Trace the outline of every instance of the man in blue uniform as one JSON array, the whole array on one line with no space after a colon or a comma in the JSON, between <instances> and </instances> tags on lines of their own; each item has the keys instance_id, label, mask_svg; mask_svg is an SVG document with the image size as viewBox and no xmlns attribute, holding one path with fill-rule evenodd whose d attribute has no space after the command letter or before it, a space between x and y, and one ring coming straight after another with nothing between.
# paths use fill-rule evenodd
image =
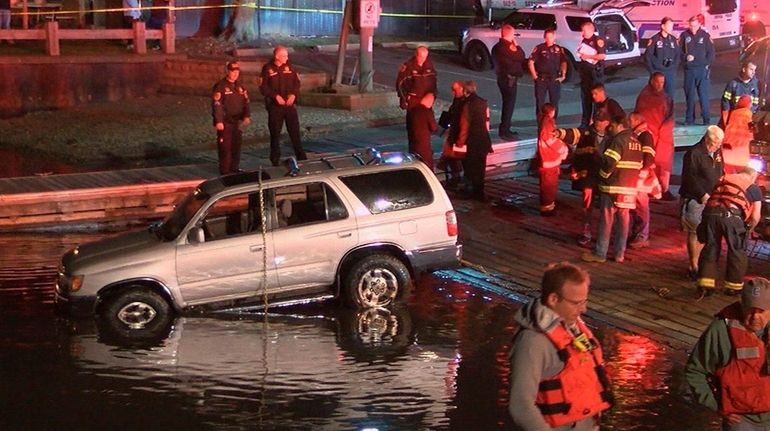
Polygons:
<instances>
[{"instance_id":1,"label":"man in blue uniform","mask_svg":"<svg viewBox=\"0 0 770 431\"><path fill-rule=\"evenodd\" d=\"M212 113L214 126L216 130L219 166L219 171L221 175L237 172L239 168L242 135L241 126L247 126L250 122L250 110L248 93L238 80L240 72L239 64L235 60L226 64L226 76L214 85L212 92Z\"/></svg>"},{"instance_id":2,"label":"man in blue uniform","mask_svg":"<svg viewBox=\"0 0 770 431\"><path fill-rule=\"evenodd\" d=\"M560 97L561 84L566 77L567 67L567 59L564 53L564 49L555 43L555 29L551 28L545 30L544 35L544 43L537 45L532 52L529 61L529 69L534 82L534 92L536 104L536 116L540 114L547 93L550 103L554 105L556 109L556 116L558 116L558 105Z\"/></svg>"},{"instance_id":3,"label":"man in blue uniform","mask_svg":"<svg viewBox=\"0 0 770 431\"><path fill-rule=\"evenodd\" d=\"M437 94L437 79L436 70L429 57L429 49L423 45L415 49L415 55L400 66L396 82L396 89L399 96L401 108L406 111L406 125L410 149L423 148L431 144L424 139L430 136L431 132L428 128L428 122L424 121L426 114L425 109L431 109Z\"/></svg>"},{"instance_id":4,"label":"man in blue uniform","mask_svg":"<svg viewBox=\"0 0 770 431\"><path fill-rule=\"evenodd\" d=\"M674 86L676 78L676 73L680 58L680 49L676 37L672 35L674 24L672 18L668 17L664 17L661 21L660 28L662 29L652 37L650 39L644 55L645 64L650 74L657 72L663 73L665 77L665 91L673 100L674 96Z\"/></svg>"},{"instance_id":5,"label":"man in blue uniform","mask_svg":"<svg viewBox=\"0 0 770 431\"><path fill-rule=\"evenodd\" d=\"M606 57L606 42L604 38L595 34L595 27L592 21L586 21L581 25L581 30L583 38L577 50L577 54L580 60L578 67L580 78L582 113L580 128L585 130L591 122L593 111L593 101L591 93L596 84L603 84L604 80L604 61Z\"/></svg>"},{"instance_id":6,"label":"man in blue uniform","mask_svg":"<svg viewBox=\"0 0 770 431\"><path fill-rule=\"evenodd\" d=\"M715 57L715 49L709 33L702 29L699 18L696 14L688 20L688 30L682 32L679 38L679 42L681 49L681 60L684 64L684 88L686 100L686 108L685 125L694 125L695 109L695 99L696 91L700 102L701 114L704 125L710 125L709 94L709 71Z\"/></svg>"},{"instance_id":7,"label":"man in blue uniform","mask_svg":"<svg viewBox=\"0 0 770 431\"><path fill-rule=\"evenodd\" d=\"M518 46L515 40L515 31L513 27L506 24L501 27L501 37L492 50L497 78L497 83L502 97L501 121L499 127L499 135L501 139L507 140L516 139L519 133L511 130L511 118L514 112L517 93L517 81L523 75L526 56L522 48Z\"/></svg>"},{"instance_id":8,"label":"man in blue uniform","mask_svg":"<svg viewBox=\"0 0 770 431\"><path fill-rule=\"evenodd\" d=\"M758 79L755 76L757 67L755 63L748 61L742 64L741 70L739 76L730 81L726 86L721 101L721 125L726 125L729 113L737 104L742 95L747 95L751 97L751 109L755 114L759 106L760 94Z\"/></svg>"}]
</instances>

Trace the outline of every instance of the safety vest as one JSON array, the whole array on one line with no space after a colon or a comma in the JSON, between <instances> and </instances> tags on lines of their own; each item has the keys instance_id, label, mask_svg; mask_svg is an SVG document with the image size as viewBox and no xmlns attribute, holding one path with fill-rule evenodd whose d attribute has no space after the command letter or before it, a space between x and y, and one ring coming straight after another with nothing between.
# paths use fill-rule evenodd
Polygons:
<instances>
[{"instance_id":1,"label":"safety vest","mask_svg":"<svg viewBox=\"0 0 770 431\"><path fill-rule=\"evenodd\" d=\"M535 402L545 420L554 428L586 419L610 408L613 402L609 380L603 365L601 349L591 332L579 318L577 324L581 334L575 338L561 323L545 334L557 349L560 359L565 362L564 368L553 378L540 382Z\"/></svg>"},{"instance_id":2,"label":"safety vest","mask_svg":"<svg viewBox=\"0 0 770 431\"><path fill-rule=\"evenodd\" d=\"M748 200L746 196L746 191L753 182L743 174L729 174L724 176L717 184L707 203L708 207L726 207L734 206L742 210L745 219L750 218L752 205Z\"/></svg>"},{"instance_id":3,"label":"safety vest","mask_svg":"<svg viewBox=\"0 0 770 431\"><path fill-rule=\"evenodd\" d=\"M718 398L720 402L720 412L727 414L744 414L770 412L770 376L767 371L766 356L767 345L752 331L745 328L741 322L741 306L739 301L721 310L718 316L724 319L731 345L731 353L728 363L714 372L718 380Z\"/></svg>"}]
</instances>

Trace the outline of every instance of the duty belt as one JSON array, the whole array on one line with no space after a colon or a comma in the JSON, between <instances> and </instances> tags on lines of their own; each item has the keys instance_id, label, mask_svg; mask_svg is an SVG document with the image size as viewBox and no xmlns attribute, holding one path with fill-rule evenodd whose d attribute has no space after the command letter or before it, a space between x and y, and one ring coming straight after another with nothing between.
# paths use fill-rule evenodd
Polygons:
<instances>
[{"instance_id":1,"label":"duty belt","mask_svg":"<svg viewBox=\"0 0 770 431\"><path fill-rule=\"evenodd\" d=\"M731 206L725 206L720 205L707 207L704 212L710 215L718 215L724 217L730 217L734 216L743 219L743 211L737 207Z\"/></svg>"}]
</instances>

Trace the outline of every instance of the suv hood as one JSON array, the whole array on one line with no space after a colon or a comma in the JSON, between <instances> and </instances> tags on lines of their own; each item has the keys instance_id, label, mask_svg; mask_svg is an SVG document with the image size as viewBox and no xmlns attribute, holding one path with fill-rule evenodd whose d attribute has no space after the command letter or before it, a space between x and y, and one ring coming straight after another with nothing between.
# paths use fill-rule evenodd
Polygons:
<instances>
[{"instance_id":1,"label":"suv hood","mask_svg":"<svg viewBox=\"0 0 770 431\"><path fill-rule=\"evenodd\" d=\"M152 231L147 229L139 231L127 233L93 242L82 244L72 251L68 252L64 260L64 264L69 273L77 273L85 267L94 266L93 270L97 270L101 267L118 267L128 262L135 263L136 259L132 259L134 254L140 253L146 257L148 250L161 242Z\"/></svg>"}]
</instances>

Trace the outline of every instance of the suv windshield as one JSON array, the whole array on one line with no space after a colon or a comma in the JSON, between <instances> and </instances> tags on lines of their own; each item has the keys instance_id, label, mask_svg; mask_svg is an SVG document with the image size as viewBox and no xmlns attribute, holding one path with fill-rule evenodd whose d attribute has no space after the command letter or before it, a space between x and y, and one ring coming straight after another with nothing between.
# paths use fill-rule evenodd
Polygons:
<instances>
[{"instance_id":1,"label":"suv windshield","mask_svg":"<svg viewBox=\"0 0 770 431\"><path fill-rule=\"evenodd\" d=\"M158 237L164 241L172 241L177 238L180 233L198 211L209 198L209 196L197 189L195 191L187 195L183 201L175 206L174 210L167 216L155 232Z\"/></svg>"}]
</instances>

